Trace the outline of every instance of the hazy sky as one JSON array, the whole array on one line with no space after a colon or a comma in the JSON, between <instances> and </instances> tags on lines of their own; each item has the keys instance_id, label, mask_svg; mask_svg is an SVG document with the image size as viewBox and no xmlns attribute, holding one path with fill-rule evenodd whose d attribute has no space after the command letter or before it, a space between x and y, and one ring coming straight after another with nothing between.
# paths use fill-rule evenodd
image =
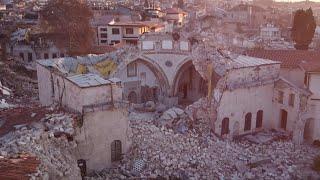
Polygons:
<instances>
[{"instance_id":1,"label":"hazy sky","mask_svg":"<svg viewBox=\"0 0 320 180\"><path fill-rule=\"evenodd\" d=\"M304 0L275 0L278 1L283 1L287 2L290 1L295 2L302 1L306 1ZM320 0L311 0L309 1L320 2Z\"/></svg>"}]
</instances>

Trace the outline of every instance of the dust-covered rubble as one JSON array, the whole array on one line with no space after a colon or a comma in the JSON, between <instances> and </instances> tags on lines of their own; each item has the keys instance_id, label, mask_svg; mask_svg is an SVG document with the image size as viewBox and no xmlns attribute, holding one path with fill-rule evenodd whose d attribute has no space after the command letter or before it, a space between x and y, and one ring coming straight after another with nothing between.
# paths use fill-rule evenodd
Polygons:
<instances>
[{"instance_id":1,"label":"dust-covered rubble","mask_svg":"<svg viewBox=\"0 0 320 180\"><path fill-rule=\"evenodd\" d=\"M37 172L29 177L32 179L49 179L49 177L55 179L81 179L79 169L75 158L72 154L72 150L76 147L76 143L69 138L74 134L73 121L74 117L75 116L63 113L57 114L48 114L38 122L34 122L30 124L23 124L14 126L15 130L8 133L0 138L0 152L2 158L13 158L22 153L28 153L38 158L41 162Z\"/></svg>"},{"instance_id":2,"label":"dust-covered rubble","mask_svg":"<svg viewBox=\"0 0 320 180\"><path fill-rule=\"evenodd\" d=\"M135 177L142 178L163 178L168 179L172 178L189 179L309 179L319 179L320 175L311 169L314 157L320 153L319 149L312 146L306 145L295 146L291 141L276 141L260 144L252 143L246 140L233 141L229 140L222 140L218 138L209 131L198 131L191 129L184 134L178 133L171 129L164 126L157 127L152 120L148 121L143 120L138 122L137 118L130 123L133 131L133 144L132 149L117 168L109 169L87 179L126 179ZM136 172L137 167L137 162L143 162L140 167L140 172ZM149 115L135 113L139 117L153 117ZM197 128L196 124L193 128ZM172 113L169 110L168 114ZM205 128L205 126L200 127Z\"/></svg>"}]
</instances>

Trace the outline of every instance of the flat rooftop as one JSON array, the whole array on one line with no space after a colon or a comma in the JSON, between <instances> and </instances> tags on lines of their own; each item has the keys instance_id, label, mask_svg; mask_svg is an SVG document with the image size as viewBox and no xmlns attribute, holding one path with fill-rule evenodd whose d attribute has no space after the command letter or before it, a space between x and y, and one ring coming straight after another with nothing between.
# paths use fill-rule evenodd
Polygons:
<instances>
[{"instance_id":1,"label":"flat rooftop","mask_svg":"<svg viewBox=\"0 0 320 180\"><path fill-rule=\"evenodd\" d=\"M71 76L67 77L68 81L69 80L78 86L82 88L84 88L98 86L106 85L111 84L111 81L103 79L103 78L96 74L92 74L90 73L88 74L83 74Z\"/></svg>"},{"instance_id":2,"label":"flat rooftop","mask_svg":"<svg viewBox=\"0 0 320 180\"><path fill-rule=\"evenodd\" d=\"M241 55L235 58L232 58L232 60L235 64L235 68L241 68L250 67L266 65L280 64L280 62L276 61L274 61L267 59L258 58L252 57Z\"/></svg>"}]
</instances>

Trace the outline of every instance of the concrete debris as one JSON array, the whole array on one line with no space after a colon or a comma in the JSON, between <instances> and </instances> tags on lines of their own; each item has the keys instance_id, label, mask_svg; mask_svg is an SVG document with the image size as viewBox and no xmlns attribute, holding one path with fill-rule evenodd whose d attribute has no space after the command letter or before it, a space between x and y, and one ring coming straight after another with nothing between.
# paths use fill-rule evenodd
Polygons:
<instances>
[{"instance_id":1,"label":"concrete debris","mask_svg":"<svg viewBox=\"0 0 320 180\"><path fill-rule=\"evenodd\" d=\"M0 138L0 148L1 156L8 159L17 157L22 152L26 152L36 157L41 161L36 173L30 175L30 179L48 179L49 177L53 179L81 179L79 168L78 169L76 159L72 154L72 152L76 146L76 143L70 138L75 132L73 124L73 115L70 115L63 113L57 114L46 114L46 116L38 122L34 122L30 124L26 124L16 125L14 130L6 134ZM57 133L63 133L64 135L57 136Z\"/></svg>"},{"instance_id":2,"label":"concrete debris","mask_svg":"<svg viewBox=\"0 0 320 180\"><path fill-rule=\"evenodd\" d=\"M145 107L147 111L152 112L156 110L156 105L153 101L149 101L145 103Z\"/></svg>"},{"instance_id":3,"label":"concrete debris","mask_svg":"<svg viewBox=\"0 0 320 180\"><path fill-rule=\"evenodd\" d=\"M1 99L0 102L0 109L8 109L14 107L14 105L8 104L5 99Z\"/></svg>"},{"instance_id":4,"label":"concrete debris","mask_svg":"<svg viewBox=\"0 0 320 180\"><path fill-rule=\"evenodd\" d=\"M0 83L0 96L2 94L8 96L10 96L12 92L10 89L2 85L1 80Z\"/></svg>"},{"instance_id":5,"label":"concrete debris","mask_svg":"<svg viewBox=\"0 0 320 180\"><path fill-rule=\"evenodd\" d=\"M308 145L295 146L293 142L289 141L271 141L267 143L256 144L244 139L237 141L223 141L218 138L208 130L208 124L200 120L194 121L193 128L184 134L176 133L173 129L163 126L157 127L155 121L139 121L135 119L130 121L130 125L133 131L132 142L132 150L124 158L118 167L106 170L88 179L150 179L154 178L171 179L267 179L319 179L320 175L310 168L312 164L314 157L319 154L319 149ZM146 164L139 174L133 174L132 170L135 165L137 160L140 160ZM172 113L172 109L166 113L168 116ZM138 118L144 116L137 113ZM202 129L197 131L202 123Z\"/></svg>"}]
</instances>

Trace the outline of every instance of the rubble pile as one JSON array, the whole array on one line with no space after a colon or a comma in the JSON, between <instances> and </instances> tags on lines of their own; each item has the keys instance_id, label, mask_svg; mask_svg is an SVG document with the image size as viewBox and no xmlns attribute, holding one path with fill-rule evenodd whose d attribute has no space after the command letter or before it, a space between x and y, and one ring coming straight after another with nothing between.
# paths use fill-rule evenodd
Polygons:
<instances>
[{"instance_id":1,"label":"rubble pile","mask_svg":"<svg viewBox=\"0 0 320 180\"><path fill-rule=\"evenodd\" d=\"M72 156L72 150L76 147L76 143L69 138L68 137L74 134L73 124L72 122L73 116L62 113L58 114L48 114L38 122L33 122L30 124L15 125L15 130L8 133L0 138L0 154L2 158L9 158L7 159L18 157L22 153L28 153L38 158L41 162L36 173L32 174L31 179L49 179L50 176L54 179L80 179L80 172L77 166L76 158ZM59 137L56 133L60 133ZM66 136L60 134L62 133Z\"/></svg>"},{"instance_id":2,"label":"rubble pile","mask_svg":"<svg viewBox=\"0 0 320 180\"><path fill-rule=\"evenodd\" d=\"M172 129L163 126L159 128L151 121L131 121L131 125L133 132L133 144L132 149L124 159L121 165L117 168L111 170L107 170L94 177L93 179L102 179L106 178L113 179L126 179L131 177L148 178L155 178L160 177L168 179L170 178L193 179L294 179L305 179L307 178L316 179L320 178L320 175L310 169L314 158L319 153L319 149L308 145L295 146L291 141L273 141L266 144L260 144L252 143L246 140L236 141L223 141L207 131L208 133L199 134L192 130L184 134L177 133ZM142 162L141 171L135 171L137 162Z\"/></svg>"},{"instance_id":3,"label":"rubble pile","mask_svg":"<svg viewBox=\"0 0 320 180\"><path fill-rule=\"evenodd\" d=\"M187 114L182 109L175 107L174 107L165 111L155 122L156 126L162 128L160 127L164 127L172 129L176 132L178 132L184 134L188 131L189 128L191 128L191 123L192 123Z\"/></svg>"}]
</instances>

